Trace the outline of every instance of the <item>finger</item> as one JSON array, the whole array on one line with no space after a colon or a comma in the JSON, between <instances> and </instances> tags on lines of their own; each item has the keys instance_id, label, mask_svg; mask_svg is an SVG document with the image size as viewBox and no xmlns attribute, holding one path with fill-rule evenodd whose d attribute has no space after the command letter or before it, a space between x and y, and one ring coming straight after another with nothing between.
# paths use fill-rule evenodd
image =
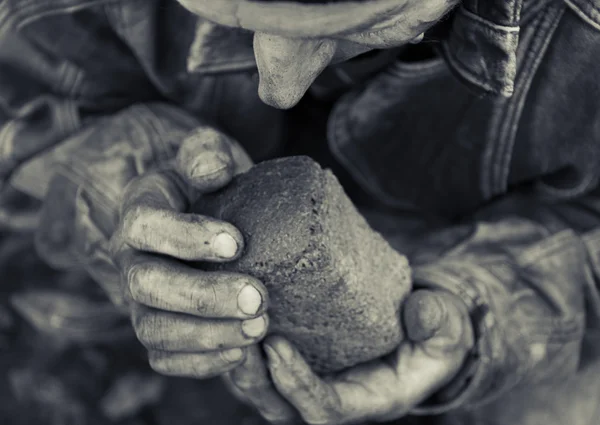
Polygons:
<instances>
[{"instance_id":1,"label":"finger","mask_svg":"<svg viewBox=\"0 0 600 425\"><path fill-rule=\"evenodd\" d=\"M247 171L253 166L253 161L248 154L240 144L236 142L232 142L230 146L231 153L235 164L234 171L234 175L238 175Z\"/></svg>"},{"instance_id":2,"label":"finger","mask_svg":"<svg viewBox=\"0 0 600 425\"><path fill-rule=\"evenodd\" d=\"M162 254L189 261L207 261L220 262L234 260L243 250L243 238L240 232L231 224L212 218L191 214L183 214L170 210L158 210L145 205L141 205L126 212L123 222L123 236L125 241L134 248L143 251Z\"/></svg>"},{"instance_id":3,"label":"finger","mask_svg":"<svg viewBox=\"0 0 600 425\"><path fill-rule=\"evenodd\" d=\"M134 209L141 205L146 205L153 208L161 210L169 210L182 211L186 210L192 197L191 191L187 190L180 177L173 170L161 170L147 173L133 179L125 188L121 210L121 217L123 217L128 210Z\"/></svg>"},{"instance_id":4,"label":"finger","mask_svg":"<svg viewBox=\"0 0 600 425\"><path fill-rule=\"evenodd\" d=\"M298 411L306 423L313 425L337 424L346 422L345 409L339 396L333 387L315 375L297 350L282 338L272 337L263 345L267 355L272 379L277 389Z\"/></svg>"},{"instance_id":5,"label":"finger","mask_svg":"<svg viewBox=\"0 0 600 425\"><path fill-rule=\"evenodd\" d=\"M234 143L222 133L208 127L202 127L195 130L185 138L179 149L176 159L176 166L178 171L184 179L205 193L221 188L229 182L235 173L235 163L230 146Z\"/></svg>"},{"instance_id":6,"label":"finger","mask_svg":"<svg viewBox=\"0 0 600 425\"><path fill-rule=\"evenodd\" d=\"M186 197L174 180L173 174L163 172L137 179L130 184L124 196L125 201L122 213L122 220L118 235L120 244L125 243L138 250L163 254L185 260L200 261L227 261L233 259L240 254L243 248L243 238L240 232L231 224L207 217L179 212L186 209Z\"/></svg>"},{"instance_id":7,"label":"finger","mask_svg":"<svg viewBox=\"0 0 600 425\"><path fill-rule=\"evenodd\" d=\"M452 357L448 358L432 357L418 344L413 344L405 341L394 354L390 361L395 371L394 381L396 390L390 404L391 408L382 412L381 420L388 420L395 419L405 414L418 405L422 403L451 380L457 373L464 358Z\"/></svg>"},{"instance_id":8,"label":"finger","mask_svg":"<svg viewBox=\"0 0 600 425\"><path fill-rule=\"evenodd\" d=\"M428 338L418 342L406 341L401 344L394 354L388 357L389 362L396 374L397 387L405 391L397 391L395 404L404 410L410 409L426 400L433 394L451 381L461 368L473 343L473 336L467 308L458 297L444 291L422 291L422 297L437 297L435 301L425 301L434 303L439 302L443 311L442 315L441 326ZM429 315L414 314L409 316L416 321L406 324L408 329L412 326L428 328L427 323L431 323Z\"/></svg>"},{"instance_id":9,"label":"finger","mask_svg":"<svg viewBox=\"0 0 600 425\"><path fill-rule=\"evenodd\" d=\"M256 343L264 337L268 326L268 318L265 314L256 318L242 321L238 320L200 319L192 316L175 313L163 312L135 304L132 309L132 321L137 338L147 349L185 353L214 351L223 349L244 347Z\"/></svg>"},{"instance_id":10,"label":"finger","mask_svg":"<svg viewBox=\"0 0 600 425\"><path fill-rule=\"evenodd\" d=\"M445 291L420 290L411 294L404 305L403 314L403 320L408 338L412 341L417 342L420 348L427 351L431 356L445 358L450 354L457 352L459 356L472 347L474 339L467 306L457 296Z\"/></svg>"},{"instance_id":11,"label":"finger","mask_svg":"<svg viewBox=\"0 0 600 425\"><path fill-rule=\"evenodd\" d=\"M294 409L277 391L270 377L261 351L258 344L247 348L246 358L242 364L227 374L225 379L229 386L238 396L243 401L255 407L264 418L272 423L288 423L293 421L297 416Z\"/></svg>"},{"instance_id":12,"label":"finger","mask_svg":"<svg viewBox=\"0 0 600 425\"><path fill-rule=\"evenodd\" d=\"M217 189L229 181L232 176L245 172L252 167L253 161L246 152L239 144L222 133L210 128L203 127L196 130L184 140L178 152L176 163L178 172L189 182L197 188L205 192Z\"/></svg>"},{"instance_id":13,"label":"finger","mask_svg":"<svg viewBox=\"0 0 600 425\"><path fill-rule=\"evenodd\" d=\"M203 353L175 353L153 350L149 352L149 363L153 370L164 375L192 378L208 378L223 374L239 365L244 360L245 352L239 348Z\"/></svg>"},{"instance_id":14,"label":"finger","mask_svg":"<svg viewBox=\"0 0 600 425\"><path fill-rule=\"evenodd\" d=\"M238 273L206 272L166 259L144 254L136 254L131 263L124 265L131 297L138 303L161 310L189 314L205 318L246 319L260 315L266 310L268 297L265 287L256 278Z\"/></svg>"},{"instance_id":15,"label":"finger","mask_svg":"<svg viewBox=\"0 0 600 425\"><path fill-rule=\"evenodd\" d=\"M407 337L414 342L418 342L427 340L437 333L440 329L447 316L447 311L441 297L429 290L419 290L410 294L403 306L403 321Z\"/></svg>"}]
</instances>

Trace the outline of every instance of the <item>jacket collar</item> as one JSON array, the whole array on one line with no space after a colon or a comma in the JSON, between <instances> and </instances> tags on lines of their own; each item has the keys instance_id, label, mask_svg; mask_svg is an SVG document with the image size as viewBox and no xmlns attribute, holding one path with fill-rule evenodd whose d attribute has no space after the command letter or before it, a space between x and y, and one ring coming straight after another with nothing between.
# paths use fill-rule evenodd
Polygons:
<instances>
[{"instance_id":1,"label":"jacket collar","mask_svg":"<svg viewBox=\"0 0 600 425\"><path fill-rule=\"evenodd\" d=\"M517 63L517 51L519 40L523 0L463 0L454 17L450 32L442 45L442 51L447 62L457 77L475 90L510 97L514 90L514 81L516 77Z\"/></svg>"},{"instance_id":2,"label":"jacket collar","mask_svg":"<svg viewBox=\"0 0 600 425\"><path fill-rule=\"evenodd\" d=\"M456 11L450 31L443 45L443 54L450 67L461 80L475 90L509 97L513 92L516 73L516 54L519 40L522 0L502 0L484 1L485 5L479 5L480 0L465 0ZM252 69L256 67L252 46L252 33L246 30L226 27L198 18L195 37L190 47L188 59L188 68L189 72L206 73L237 71L243 69Z\"/></svg>"},{"instance_id":3,"label":"jacket collar","mask_svg":"<svg viewBox=\"0 0 600 425\"><path fill-rule=\"evenodd\" d=\"M455 15L451 31L444 45L444 54L450 66L460 78L468 84L484 91L508 96L512 93L516 69L516 54L518 43L523 0L464 0ZM207 73L225 72L252 69L256 66L252 46L252 35L249 31L221 26L197 17L196 33L189 49L187 65L190 72ZM53 14L67 13L101 4L114 4L123 7L129 0L5 0L0 9L0 24L14 24L17 28L39 18ZM271 7L289 8L291 3L273 2ZM378 0L372 4L385 5L391 4L392 0ZM213 0L194 0L198 4L215 4ZM226 5L239 0L223 0ZM313 13L316 6L311 6L310 13ZM264 5L269 3L251 3Z\"/></svg>"},{"instance_id":4,"label":"jacket collar","mask_svg":"<svg viewBox=\"0 0 600 425\"><path fill-rule=\"evenodd\" d=\"M253 34L246 30L226 27L213 23L202 18L197 18L194 37L189 49L187 64L188 72L207 74L254 69L256 65L253 49Z\"/></svg>"}]
</instances>

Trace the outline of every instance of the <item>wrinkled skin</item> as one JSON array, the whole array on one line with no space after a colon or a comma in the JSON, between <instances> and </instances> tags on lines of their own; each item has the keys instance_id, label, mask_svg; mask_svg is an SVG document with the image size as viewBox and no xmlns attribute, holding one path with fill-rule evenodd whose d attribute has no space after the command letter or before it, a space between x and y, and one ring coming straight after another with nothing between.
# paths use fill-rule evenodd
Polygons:
<instances>
[{"instance_id":1,"label":"wrinkled skin","mask_svg":"<svg viewBox=\"0 0 600 425\"><path fill-rule=\"evenodd\" d=\"M403 308L407 338L392 355L324 379L317 377L293 347L280 337L271 337L260 347L268 325L268 295L261 283L252 277L222 272L203 272L185 265L178 260L226 261L237 257L244 247L240 232L231 225L211 218L183 213L199 194L216 189L227 183L235 174L248 168L251 163L236 143L209 129L199 129L185 141L172 168L140 177L129 185L125 196L120 227L112 241L114 257L123 274L123 287L131 307L133 324L139 339L148 348L150 364L156 371L168 375L201 378L223 375L233 393L256 408L265 418L273 422L287 422L301 417L310 424L341 424L366 419L390 419L402 416L454 376L474 342L466 308L453 294L429 291L417 291L410 295ZM231 236L224 241L233 243L219 243L217 236L224 234ZM268 361L264 361L261 349L266 352Z\"/></svg>"},{"instance_id":2,"label":"wrinkled skin","mask_svg":"<svg viewBox=\"0 0 600 425\"><path fill-rule=\"evenodd\" d=\"M298 12L299 5L290 1L278 1L254 2L249 0L177 0L192 12L223 25L243 28L254 32L254 50L260 78L259 95L264 102L275 107L285 109L292 107L298 102L315 79L328 65L346 60L370 50L395 47L411 42L419 42L423 37L423 33L454 7L460 0L375 0L351 3L352 7L343 2L325 5L304 4L302 13ZM318 20L319 26L312 24Z\"/></svg>"},{"instance_id":3,"label":"wrinkled skin","mask_svg":"<svg viewBox=\"0 0 600 425\"><path fill-rule=\"evenodd\" d=\"M150 364L156 371L168 375L201 378L222 375L235 395L254 406L269 422L282 423L301 419L310 424L343 424L366 420L387 420L401 417L451 380L459 370L473 344L473 335L466 307L461 300L447 292L415 291L402 308L407 337L390 356L356 367L336 376L317 377L294 348L282 338L273 336L263 341L268 325L268 295L263 285L253 277L223 272L206 272L184 265L180 260L223 262L237 258L243 250L243 239L238 229L217 219L184 213L199 195L225 186L235 174L247 170L253 164L236 142L208 128L200 128L184 141L171 168L142 176L130 184L125 195L119 229L112 239L112 252L122 274L123 289L130 302L133 324L139 339L148 348ZM443 0L397 0L391 12L354 31L320 36L313 28L311 38L297 38L303 28L291 25L289 37L281 28L270 34L255 29L255 51L260 77L260 95L265 102L280 108L293 107L323 69L331 63L349 58L373 48L398 46L417 38L457 2ZM188 9L201 15L243 0L178 0ZM377 0L391 5L392 0Z\"/></svg>"},{"instance_id":4,"label":"wrinkled skin","mask_svg":"<svg viewBox=\"0 0 600 425\"><path fill-rule=\"evenodd\" d=\"M218 375L238 365L245 358L242 348L254 344L266 333L268 318L265 312L268 302L268 295L263 285L250 276L221 272L203 272L182 264L179 260L191 260L220 262L236 258L243 249L243 239L240 232L232 225L207 217L182 213L199 194L220 187L229 181L233 175L249 168L251 161L238 145L210 129L198 129L183 142L176 161L171 168L145 175L129 184L125 193L120 225L111 242L113 255L123 277L125 295L129 299L133 324L138 338L148 349L152 367L167 374L203 377Z\"/></svg>"}]
</instances>

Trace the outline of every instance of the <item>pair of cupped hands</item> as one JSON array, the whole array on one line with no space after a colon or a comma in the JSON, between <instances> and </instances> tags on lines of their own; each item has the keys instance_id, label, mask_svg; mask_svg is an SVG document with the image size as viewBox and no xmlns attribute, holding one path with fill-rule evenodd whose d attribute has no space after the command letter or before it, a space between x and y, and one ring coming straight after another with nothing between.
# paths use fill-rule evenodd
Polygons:
<instances>
[{"instance_id":1,"label":"pair of cupped hands","mask_svg":"<svg viewBox=\"0 0 600 425\"><path fill-rule=\"evenodd\" d=\"M223 188L235 175L252 168L252 161L236 142L211 129L199 129L186 138L173 162L166 168L153 171L131 182L126 190L118 229L111 241L112 255L122 275L122 285L130 310L137 337L147 349L151 367L161 374L195 378L223 377L228 387L238 398L254 406L264 418L273 423L292 423L300 420L315 425L355 423L368 420L385 421L402 417L450 381L456 375L473 343L472 331L465 305L452 294L441 291L419 290L411 293L401 308L406 338L391 355L355 367L334 376L320 377L313 372L296 349L281 336L267 336L269 324L269 296L261 282L250 276L233 273L202 271L185 263L190 261L223 262L234 260L242 254L244 242L241 232L231 224L209 217L185 213L201 194Z\"/></svg>"}]
</instances>

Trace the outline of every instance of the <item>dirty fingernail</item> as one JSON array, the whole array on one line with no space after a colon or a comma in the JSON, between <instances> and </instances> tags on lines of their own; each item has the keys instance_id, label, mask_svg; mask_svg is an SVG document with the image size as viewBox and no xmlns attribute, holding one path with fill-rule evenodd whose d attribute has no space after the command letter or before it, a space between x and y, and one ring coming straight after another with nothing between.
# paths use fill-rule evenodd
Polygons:
<instances>
[{"instance_id":1,"label":"dirty fingernail","mask_svg":"<svg viewBox=\"0 0 600 425\"><path fill-rule=\"evenodd\" d=\"M239 292L237 300L238 304L238 308L246 315L254 315L260 310L262 303L262 297L257 289L250 285L247 285Z\"/></svg>"},{"instance_id":2,"label":"dirty fingernail","mask_svg":"<svg viewBox=\"0 0 600 425\"><path fill-rule=\"evenodd\" d=\"M230 235L226 233L220 233L213 239L212 246L214 251L217 256L224 258L231 258L235 256L238 249L238 245L234 238Z\"/></svg>"},{"instance_id":3,"label":"dirty fingernail","mask_svg":"<svg viewBox=\"0 0 600 425\"><path fill-rule=\"evenodd\" d=\"M200 178L212 175L226 168L228 165L227 161L224 160L221 155L212 153L208 154L202 155L193 167L190 175L194 178Z\"/></svg>"},{"instance_id":4,"label":"dirty fingernail","mask_svg":"<svg viewBox=\"0 0 600 425\"><path fill-rule=\"evenodd\" d=\"M432 332L436 332L442 325L446 311L445 306L440 296L436 295L426 298L426 302L423 303L420 312L420 321L425 329L428 329Z\"/></svg>"},{"instance_id":5,"label":"dirty fingernail","mask_svg":"<svg viewBox=\"0 0 600 425\"><path fill-rule=\"evenodd\" d=\"M258 318L247 320L242 323L242 331L246 337L251 338L255 338L260 336L264 333L266 325L265 319L262 317L258 317Z\"/></svg>"},{"instance_id":6,"label":"dirty fingernail","mask_svg":"<svg viewBox=\"0 0 600 425\"><path fill-rule=\"evenodd\" d=\"M233 348L235 349L230 349L222 352L222 357L227 361L232 362L236 362L242 359L243 355L243 353L242 349L238 348Z\"/></svg>"},{"instance_id":7,"label":"dirty fingernail","mask_svg":"<svg viewBox=\"0 0 600 425\"><path fill-rule=\"evenodd\" d=\"M405 314L407 329L410 339L416 342L424 341L432 337L438 332L446 318L446 311L445 306L439 295L426 292L418 292L413 295L413 299L406 305Z\"/></svg>"}]
</instances>

